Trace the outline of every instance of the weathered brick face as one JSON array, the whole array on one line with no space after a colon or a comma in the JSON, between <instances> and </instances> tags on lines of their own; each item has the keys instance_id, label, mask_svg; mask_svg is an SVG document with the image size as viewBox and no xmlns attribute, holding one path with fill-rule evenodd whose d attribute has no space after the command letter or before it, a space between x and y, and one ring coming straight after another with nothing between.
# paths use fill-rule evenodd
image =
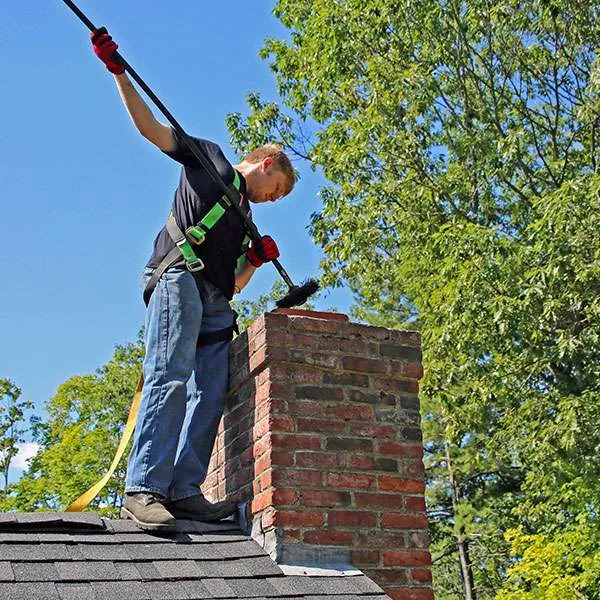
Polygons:
<instances>
[{"instance_id":1,"label":"weathered brick face","mask_svg":"<svg viewBox=\"0 0 600 600\"><path fill-rule=\"evenodd\" d=\"M217 438L203 492L213 500L228 498L249 503L253 535L280 562L308 561L351 562L383 587L391 597L405 600L428 600L432 599L427 527L424 498L424 477L417 380L422 376L420 338L417 332L391 330L350 323L345 316L292 310L265 314L232 343L229 401Z\"/></svg>"}]
</instances>

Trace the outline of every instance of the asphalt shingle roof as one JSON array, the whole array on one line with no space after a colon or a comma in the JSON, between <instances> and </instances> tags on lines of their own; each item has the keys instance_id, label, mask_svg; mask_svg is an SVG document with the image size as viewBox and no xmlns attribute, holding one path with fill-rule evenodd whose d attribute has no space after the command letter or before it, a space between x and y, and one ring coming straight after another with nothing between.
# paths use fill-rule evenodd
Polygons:
<instances>
[{"instance_id":1,"label":"asphalt shingle roof","mask_svg":"<svg viewBox=\"0 0 600 600\"><path fill-rule=\"evenodd\" d=\"M179 520L176 533L168 535L151 535L140 530L130 521L104 519L93 513L0 513L0 599L21 600L203 600L212 599L263 600L276 598L312 600L381 600L388 598L378 586L364 575L314 577L286 575L255 541L244 534L233 520L212 524Z\"/></svg>"}]
</instances>

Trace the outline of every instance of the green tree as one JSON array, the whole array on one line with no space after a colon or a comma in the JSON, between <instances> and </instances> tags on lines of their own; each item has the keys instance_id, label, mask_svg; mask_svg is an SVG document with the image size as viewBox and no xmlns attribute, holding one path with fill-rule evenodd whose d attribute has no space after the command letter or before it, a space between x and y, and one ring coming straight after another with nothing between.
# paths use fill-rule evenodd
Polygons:
<instances>
[{"instance_id":1,"label":"green tree","mask_svg":"<svg viewBox=\"0 0 600 600\"><path fill-rule=\"evenodd\" d=\"M9 472L12 461L19 452L19 444L25 441L24 434L28 431L23 425L26 411L33 408L33 404L29 401L20 400L21 391L10 379L0 378L0 470L4 476L4 484L3 491L6 496L9 480Z\"/></svg>"},{"instance_id":2,"label":"green tree","mask_svg":"<svg viewBox=\"0 0 600 600\"><path fill-rule=\"evenodd\" d=\"M597 400L599 257L597 233L600 111L597 42L600 37L599 7L596 2L551 0L448 1L434 0L278 0L273 11L290 33L285 39L267 39L261 56L270 61L280 96L280 104L249 94L249 116L229 115L233 143L242 151L273 138L323 172L322 209L312 217L312 233L325 252L324 283L348 285L357 295L356 315L371 322L420 328L423 336L425 372L422 394L434 560L436 598L493 598L504 586L506 598L544 589L543 569L561 579L560 561L549 560L540 572L539 554L529 562L522 546L525 539L554 540L562 549L561 527L584 535L580 521L598 529L597 468L588 448L597 448L596 429L585 429L600 413ZM571 564L581 571L569 594L594 598L595 578L589 559L600 546L592 541L570 547ZM585 443L573 443L574 431L585 431ZM589 506L574 500L589 496Z\"/></svg>"},{"instance_id":3,"label":"green tree","mask_svg":"<svg viewBox=\"0 0 600 600\"><path fill-rule=\"evenodd\" d=\"M47 420L35 419L33 429L34 439L41 446L23 476L17 483L9 487L9 495L3 503L2 510L61 510L100 479L108 469L120 440L140 373L143 354L141 335L137 342L116 347L113 358L93 374L72 377L60 386L57 392L46 404ZM114 516L122 501L126 466L123 460L103 490L90 506L103 513Z\"/></svg>"}]
</instances>

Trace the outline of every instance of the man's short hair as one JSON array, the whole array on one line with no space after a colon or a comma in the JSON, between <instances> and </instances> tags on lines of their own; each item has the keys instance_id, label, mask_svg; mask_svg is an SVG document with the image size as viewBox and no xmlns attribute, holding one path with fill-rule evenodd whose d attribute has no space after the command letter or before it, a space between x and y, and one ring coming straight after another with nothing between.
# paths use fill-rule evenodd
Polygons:
<instances>
[{"instance_id":1,"label":"man's short hair","mask_svg":"<svg viewBox=\"0 0 600 600\"><path fill-rule=\"evenodd\" d=\"M290 160L287 155L278 144L270 143L259 147L250 152L244 159L246 162L253 163L261 162L264 158L271 157L275 168L280 171L286 176L287 186L284 191L284 195L289 194L293 188L296 181L296 176Z\"/></svg>"}]
</instances>

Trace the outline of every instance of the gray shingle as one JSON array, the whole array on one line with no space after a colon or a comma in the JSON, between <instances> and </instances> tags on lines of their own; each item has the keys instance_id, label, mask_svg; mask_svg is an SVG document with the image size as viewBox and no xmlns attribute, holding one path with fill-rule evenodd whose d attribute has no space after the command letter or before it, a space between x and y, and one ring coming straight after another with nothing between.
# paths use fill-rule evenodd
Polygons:
<instances>
[{"instance_id":1,"label":"gray shingle","mask_svg":"<svg viewBox=\"0 0 600 600\"><path fill-rule=\"evenodd\" d=\"M9 543L5 544L0 544L0 560L23 561L44 561L65 560L69 558L64 544L16 544Z\"/></svg>"},{"instance_id":2,"label":"gray shingle","mask_svg":"<svg viewBox=\"0 0 600 600\"><path fill-rule=\"evenodd\" d=\"M188 559L193 560L220 560L224 558L223 553L224 547L219 544L128 544L123 546L126 550L129 557L135 560L175 560L179 559L184 560ZM240 544L230 544L226 549L229 553L229 546L235 546Z\"/></svg>"},{"instance_id":3,"label":"gray shingle","mask_svg":"<svg viewBox=\"0 0 600 600\"><path fill-rule=\"evenodd\" d=\"M125 548L120 545L100 545L96 544L92 545L88 544L82 544L78 546L85 560L129 560L130 557Z\"/></svg>"},{"instance_id":4,"label":"gray shingle","mask_svg":"<svg viewBox=\"0 0 600 600\"><path fill-rule=\"evenodd\" d=\"M216 578L229 577L252 577L252 573L249 569L248 566L243 564L242 559L237 560L217 561L199 561L198 563L206 575L206 577Z\"/></svg>"},{"instance_id":5,"label":"gray shingle","mask_svg":"<svg viewBox=\"0 0 600 600\"><path fill-rule=\"evenodd\" d=\"M373 581L366 576L362 575L363 576L358 576L352 577L352 582L355 587L362 593L378 594L384 594L382 588Z\"/></svg>"},{"instance_id":6,"label":"gray shingle","mask_svg":"<svg viewBox=\"0 0 600 600\"><path fill-rule=\"evenodd\" d=\"M140 573L133 562L130 561L126 562L115 562L113 563L118 573L121 580L140 580Z\"/></svg>"},{"instance_id":7,"label":"gray shingle","mask_svg":"<svg viewBox=\"0 0 600 600\"><path fill-rule=\"evenodd\" d=\"M239 596L249 597L249 598L261 596L272 597L279 597L282 595L268 582L270 581L263 579L239 578L237 579L226 579L227 585Z\"/></svg>"},{"instance_id":8,"label":"gray shingle","mask_svg":"<svg viewBox=\"0 0 600 600\"><path fill-rule=\"evenodd\" d=\"M13 563L12 567L13 569L16 581L29 582L54 582L59 579L57 569L53 563Z\"/></svg>"},{"instance_id":9,"label":"gray shingle","mask_svg":"<svg viewBox=\"0 0 600 600\"><path fill-rule=\"evenodd\" d=\"M10 600L60 600L57 590L54 583L45 583L4 583L0 584L0 598Z\"/></svg>"},{"instance_id":10,"label":"gray shingle","mask_svg":"<svg viewBox=\"0 0 600 600\"><path fill-rule=\"evenodd\" d=\"M289 576L281 578L267 578L266 581L281 594L288 595L313 595L356 594L361 592L352 582L353 577L317 577L295 576Z\"/></svg>"},{"instance_id":11,"label":"gray shingle","mask_svg":"<svg viewBox=\"0 0 600 600\"><path fill-rule=\"evenodd\" d=\"M245 557L268 556L264 549L259 546L254 540L246 538L246 540L242 542L225 544L223 545L219 544L218 546L222 551L223 558L240 558Z\"/></svg>"},{"instance_id":12,"label":"gray shingle","mask_svg":"<svg viewBox=\"0 0 600 600\"><path fill-rule=\"evenodd\" d=\"M55 563L60 579L64 581L113 581L121 579L117 570L112 562L80 562L57 562Z\"/></svg>"},{"instance_id":13,"label":"gray shingle","mask_svg":"<svg viewBox=\"0 0 600 600\"><path fill-rule=\"evenodd\" d=\"M159 581L155 582L149 582L144 584L147 592L153 600L189 600L189 596L185 587L185 583L176 581Z\"/></svg>"},{"instance_id":14,"label":"gray shingle","mask_svg":"<svg viewBox=\"0 0 600 600\"><path fill-rule=\"evenodd\" d=\"M201 583L208 593L207 598L236 598L237 596L235 592L231 589L223 579L203 579ZM194 589L195 581L193 585L188 584L188 592Z\"/></svg>"},{"instance_id":15,"label":"gray shingle","mask_svg":"<svg viewBox=\"0 0 600 600\"><path fill-rule=\"evenodd\" d=\"M153 563L157 570L163 578L170 579L201 578L204 574L204 570L194 560L174 560L170 561L155 561Z\"/></svg>"},{"instance_id":16,"label":"gray shingle","mask_svg":"<svg viewBox=\"0 0 600 600\"><path fill-rule=\"evenodd\" d=\"M283 575L283 573L278 565L268 556L262 556L258 557L246 558L240 560L247 567L253 577L262 576L264 577L269 576L276 576Z\"/></svg>"},{"instance_id":17,"label":"gray shingle","mask_svg":"<svg viewBox=\"0 0 600 600\"><path fill-rule=\"evenodd\" d=\"M141 579L145 581L150 580L161 579L161 575L155 565L151 562L147 562L134 562L132 563L136 568L139 571Z\"/></svg>"},{"instance_id":18,"label":"gray shingle","mask_svg":"<svg viewBox=\"0 0 600 600\"><path fill-rule=\"evenodd\" d=\"M99 600L153 600L150 595L144 584L140 582L118 582L92 582L92 588Z\"/></svg>"},{"instance_id":19,"label":"gray shingle","mask_svg":"<svg viewBox=\"0 0 600 600\"><path fill-rule=\"evenodd\" d=\"M66 545L66 548L69 560L78 561L83 561L84 557L80 545L72 544L68 544L70 545Z\"/></svg>"},{"instance_id":20,"label":"gray shingle","mask_svg":"<svg viewBox=\"0 0 600 600\"><path fill-rule=\"evenodd\" d=\"M97 600L97 597L90 583L57 583L56 588L61 600Z\"/></svg>"},{"instance_id":21,"label":"gray shingle","mask_svg":"<svg viewBox=\"0 0 600 600\"><path fill-rule=\"evenodd\" d=\"M0 562L0 582L7 582L14 581L15 577L13 571L9 562Z\"/></svg>"}]
</instances>

